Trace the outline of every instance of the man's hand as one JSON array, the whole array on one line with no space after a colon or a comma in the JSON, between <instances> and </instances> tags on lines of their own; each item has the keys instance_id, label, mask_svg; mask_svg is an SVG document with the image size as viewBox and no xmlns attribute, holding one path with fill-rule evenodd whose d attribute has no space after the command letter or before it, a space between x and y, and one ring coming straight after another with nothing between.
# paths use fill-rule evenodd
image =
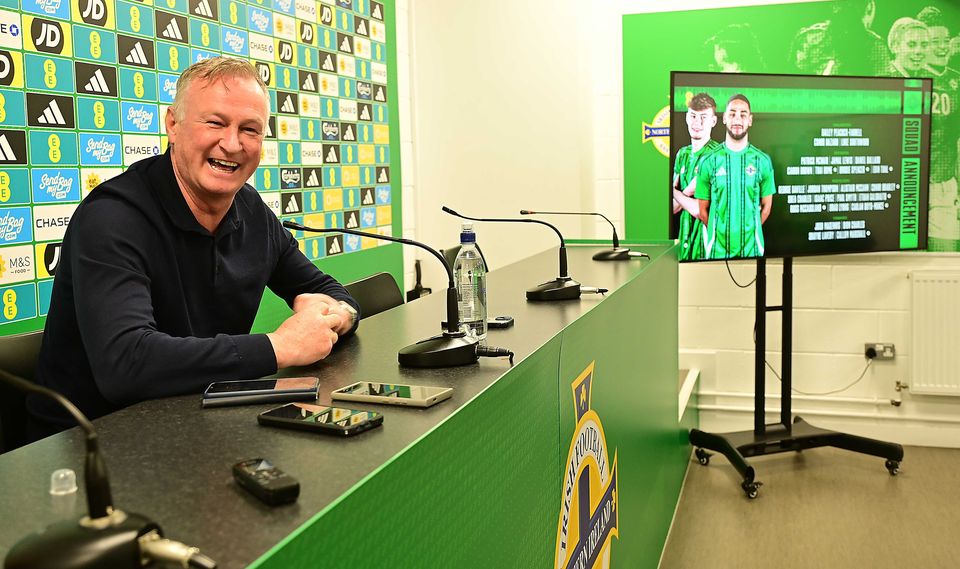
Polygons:
<instances>
[{"instance_id":1,"label":"man's hand","mask_svg":"<svg viewBox=\"0 0 960 569\"><path fill-rule=\"evenodd\" d=\"M334 330L340 335L346 334L353 326L353 315L342 307L339 301L325 294L317 293L308 293L299 295L294 299L293 308L295 313L313 307L321 307L325 308L327 314L335 314L341 317L343 323Z\"/></svg>"},{"instance_id":2,"label":"man's hand","mask_svg":"<svg viewBox=\"0 0 960 569\"><path fill-rule=\"evenodd\" d=\"M278 368L311 364L328 356L340 336L336 331L343 323L343 319L338 314L328 313L326 304L317 303L296 312L284 321L275 332L267 334L275 351Z\"/></svg>"}]
</instances>

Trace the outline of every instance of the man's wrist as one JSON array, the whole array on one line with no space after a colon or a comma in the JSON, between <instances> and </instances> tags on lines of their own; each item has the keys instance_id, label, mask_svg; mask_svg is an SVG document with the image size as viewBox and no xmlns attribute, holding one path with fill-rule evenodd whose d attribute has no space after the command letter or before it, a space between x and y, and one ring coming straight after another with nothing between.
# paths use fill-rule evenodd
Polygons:
<instances>
[{"instance_id":1,"label":"man's wrist","mask_svg":"<svg viewBox=\"0 0 960 569\"><path fill-rule=\"evenodd\" d=\"M344 300L340 300L339 303L342 308L349 314L350 318L349 326L347 327L345 331L348 331L353 329L358 319L358 313L356 309L350 304Z\"/></svg>"}]
</instances>

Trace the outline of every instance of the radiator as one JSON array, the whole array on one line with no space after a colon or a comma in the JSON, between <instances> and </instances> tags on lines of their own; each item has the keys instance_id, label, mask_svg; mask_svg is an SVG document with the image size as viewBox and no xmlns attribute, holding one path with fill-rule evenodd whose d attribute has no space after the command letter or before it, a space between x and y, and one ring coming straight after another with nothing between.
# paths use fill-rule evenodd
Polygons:
<instances>
[{"instance_id":1,"label":"radiator","mask_svg":"<svg viewBox=\"0 0 960 569\"><path fill-rule=\"evenodd\" d=\"M918 394L960 396L960 271L911 271L912 291L912 377L909 384L910 392Z\"/></svg>"}]
</instances>

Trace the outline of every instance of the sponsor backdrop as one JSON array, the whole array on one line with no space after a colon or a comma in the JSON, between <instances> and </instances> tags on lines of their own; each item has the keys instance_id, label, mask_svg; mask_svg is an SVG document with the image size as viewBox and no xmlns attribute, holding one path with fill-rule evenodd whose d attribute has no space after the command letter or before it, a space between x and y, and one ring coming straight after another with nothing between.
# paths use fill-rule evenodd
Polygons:
<instances>
[{"instance_id":1,"label":"sponsor backdrop","mask_svg":"<svg viewBox=\"0 0 960 569\"><path fill-rule=\"evenodd\" d=\"M128 165L166 150L163 116L175 96L178 74L193 62L221 54L251 60L270 88L271 114L260 167L250 181L278 216L318 227L346 227L387 234L399 233L399 169L393 0L143 0L0 0L0 321L0 335L42 329L64 232L78 203L100 183L119 174ZM378 253L345 255L376 247L380 242L341 234L316 236L297 235L305 255L345 281L386 267L397 275L402 270L399 246L385 247ZM264 312L276 312L277 299L268 294ZM279 316L258 319L258 325L268 325Z\"/></svg>"},{"instance_id":2,"label":"sponsor backdrop","mask_svg":"<svg viewBox=\"0 0 960 569\"><path fill-rule=\"evenodd\" d=\"M670 196L669 136L670 132L669 101L670 71L713 71L870 76L904 76L904 68L890 64L894 56L887 42L892 23L905 17L924 20L930 27L902 57L945 58L950 66L942 73L924 69L910 74L934 78L933 120L929 222L930 251L960 251L960 197L957 190L957 147L960 134L958 59L960 55L960 5L946 0L838 0L834 1L630 15L623 17L624 137L624 172L626 233L629 239L667 238L669 226ZM723 141L722 121L714 129L712 138Z\"/></svg>"}]
</instances>

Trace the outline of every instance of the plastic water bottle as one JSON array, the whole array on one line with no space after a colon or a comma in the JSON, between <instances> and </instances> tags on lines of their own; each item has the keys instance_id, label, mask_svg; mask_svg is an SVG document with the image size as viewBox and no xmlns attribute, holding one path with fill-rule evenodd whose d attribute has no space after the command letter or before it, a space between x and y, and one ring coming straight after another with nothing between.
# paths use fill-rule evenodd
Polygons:
<instances>
[{"instance_id":1,"label":"plastic water bottle","mask_svg":"<svg viewBox=\"0 0 960 569\"><path fill-rule=\"evenodd\" d=\"M458 298L459 315L462 326L466 327L467 332L474 335L481 341L485 340L487 332L487 305L484 263L476 247L476 237L471 223L463 223L460 237L461 247L454 264L454 276Z\"/></svg>"}]
</instances>

